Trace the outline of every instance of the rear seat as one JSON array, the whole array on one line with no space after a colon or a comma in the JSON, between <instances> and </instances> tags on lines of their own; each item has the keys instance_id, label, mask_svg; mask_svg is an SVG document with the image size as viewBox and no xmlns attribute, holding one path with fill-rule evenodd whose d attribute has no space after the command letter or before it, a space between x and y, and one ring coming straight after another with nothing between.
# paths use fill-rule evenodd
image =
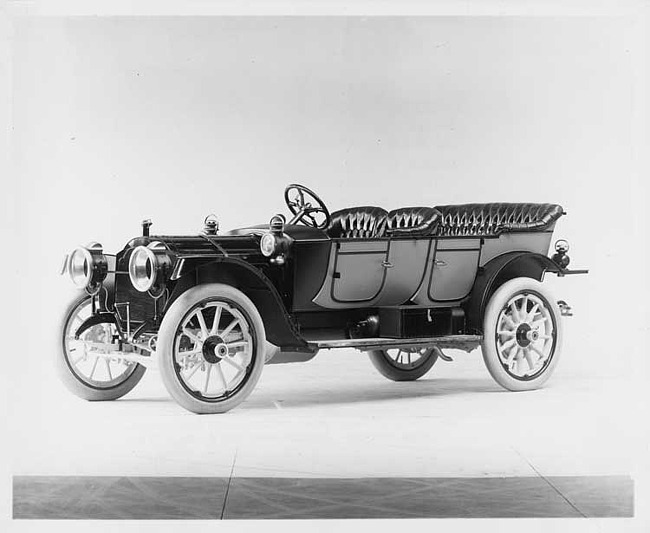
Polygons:
<instances>
[{"instance_id":1,"label":"rear seat","mask_svg":"<svg viewBox=\"0 0 650 533\"><path fill-rule=\"evenodd\" d=\"M475 203L469 204L435 206L441 214L441 219L437 232L437 236L490 236L511 231L539 231L552 230L558 218L564 214L563 208L556 204L516 203Z\"/></svg>"}]
</instances>

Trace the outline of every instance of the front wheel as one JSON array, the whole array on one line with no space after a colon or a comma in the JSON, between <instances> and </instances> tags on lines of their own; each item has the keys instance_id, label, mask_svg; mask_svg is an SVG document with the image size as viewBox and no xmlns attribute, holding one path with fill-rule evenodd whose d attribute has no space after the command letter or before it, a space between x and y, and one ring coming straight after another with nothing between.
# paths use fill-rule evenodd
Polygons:
<instances>
[{"instance_id":1,"label":"front wheel","mask_svg":"<svg viewBox=\"0 0 650 533\"><path fill-rule=\"evenodd\" d=\"M121 359L117 350L117 341L119 337L115 323L102 323L94 325L84 331L77 337L76 332L83 322L92 315L91 297L84 292L72 300L63 316L63 320L60 329L61 336L59 349L56 355L55 364L60 378L66 387L78 397L91 401L106 401L118 399L132 390L144 375L146 368L139 364Z\"/></svg>"},{"instance_id":2,"label":"front wheel","mask_svg":"<svg viewBox=\"0 0 650 533\"><path fill-rule=\"evenodd\" d=\"M237 406L251 393L260 377L264 364L266 347L264 326L258 311L248 297L238 290L228 285L214 283L197 286L188 290L173 302L163 319L158 335L157 354L162 380L170 395L184 408L197 414L223 413Z\"/></svg>"},{"instance_id":3,"label":"front wheel","mask_svg":"<svg viewBox=\"0 0 650 533\"><path fill-rule=\"evenodd\" d=\"M558 306L547 289L538 281L528 278L515 278L505 283L494 293L489 302L484 317L484 336L482 344L483 358L489 372L498 384L511 391L521 391L537 389L547 381L553 372L559 360L562 341L562 331L561 314Z\"/></svg>"},{"instance_id":4,"label":"front wheel","mask_svg":"<svg viewBox=\"0 0 650 533\"><path fill-rule=\"evenodd\" d=\"M434 348L395 348L386 350L373 350L368 352L370 360L375 368L385 377L393 381L413 381L425 375L432 367L438 358L438 351Z\"/></svg>"}]
</instances>

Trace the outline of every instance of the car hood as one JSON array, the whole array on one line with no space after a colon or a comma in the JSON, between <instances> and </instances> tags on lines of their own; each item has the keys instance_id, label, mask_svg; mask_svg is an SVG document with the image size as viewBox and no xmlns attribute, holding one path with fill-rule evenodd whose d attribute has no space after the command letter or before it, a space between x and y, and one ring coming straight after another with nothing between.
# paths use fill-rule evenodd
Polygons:
<instances>
[{"instance_id":1,"label":"car hood","mask_svg":"<svg viewBox=\"0 0 650 533\"><path fill-rule=\"evenodd\" d=\"M170 251L178 257L186 257L200 255L220 254L246 255L259 253L259 242L261 235L268 231L268 224L235 229L216 235L197 234L193 235L155 235L134 238L128 243L123 252L141 245L145 246L154 241L162 242ZM285 225L285 233L296 241L315 240L328 240L327 236L323 231L300 225Z\"/></svg>"},{"instance_id":2,"label":"car hood","mask_svg":"<svg viewBox=\"0 0 650 533\"><path fill-rule=\"evenodd\" d=\"M292 225L286 224L283 231L294 240L327 240L328 238L327 234L322 230L301 225ZM268 223L230 230L222 235L227 236L252 236L250 235L260 236L269 231L269 227Z\"/></svg>"}]
</instances>

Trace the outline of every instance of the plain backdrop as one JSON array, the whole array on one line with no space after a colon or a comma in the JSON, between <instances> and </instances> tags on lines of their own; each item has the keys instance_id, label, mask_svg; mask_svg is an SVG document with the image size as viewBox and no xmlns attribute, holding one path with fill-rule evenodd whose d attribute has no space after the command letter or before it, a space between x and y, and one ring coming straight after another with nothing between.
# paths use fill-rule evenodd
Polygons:
<instances>
[{"instance_id":1,"label":"plain backdrop","mask_svg":"<svg viewBox=\"0 0 650 533\"><path fill-rule=\"evenodd\" d=\"M365 204L395 207L468 202L559 202L568 213L557 224L556 237L571 241L572 266L591 268L588 276L548 280L556 295L573 305L576 316L566 322L565 350L558 372L568 375L626 379L640 390L647 375L647 231L645 175L641 173L647 114L646 51L636 18L406 17L248 18L33 18L15 18L13 29L11 172L8 180L7 237L15 252L4 266L9 272L5 325L10 333L5 393L13 418L29 421L58 385L50 362L57 343L59 314L72 293L71 282L57 275L65 252L94 239L113 253L140 232L140 220L152 217L154 233L196 233L208 213L217 213L223 229L267 221L275 212L284 212L283 188L294 181L314 189L332 209ZM620 403L620 413L633 423L647 411L647 396L640 394L634 405Z\"/></svg>"},{"instance_id":2,"label":"plain backdrop","mask_svg":"<svg viewBox=\"0 0 650 533\"><path fill-rule=\"evenodd\" d=\"M217 213L223 229L267 221L273 213L285 211L282 191L289 182L303 183L317 191L332 210L353 205L408 206L464 202L519 201L560 203L569 214L557 224L556 235L571 241L572 267L590 267L590 276L550 280L557 296L574 305L576 316L568 322L565 367L590 372L629 372L630 359L638 363L646 311L639 298L645 287L644 249L647 239L634 123L645 97L639 66L644 56L635 39L635 20L623 18L422 17L418 18L205 18L17 18L14 37L13 164L18 198L14 234L26 247L14 267L20 278L20 315L39 325L29 334L50 352L61 304L67 300L72 285L57 274L64 252L94 239L113 253L140 231L140 221L148 216L154 220L153 233L196 233L208 213ZM19 363L48 374L36 356Z\"/></svg>"}]
</instances>

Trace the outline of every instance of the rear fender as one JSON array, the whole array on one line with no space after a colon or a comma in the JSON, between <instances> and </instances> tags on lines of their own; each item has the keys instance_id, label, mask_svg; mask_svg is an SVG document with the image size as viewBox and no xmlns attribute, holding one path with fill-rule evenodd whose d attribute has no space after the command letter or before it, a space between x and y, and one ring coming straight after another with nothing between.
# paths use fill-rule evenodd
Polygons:
<instances>
[{"instance_id":1,"label":"rear fender","mask_svg":"<svg viewBox=\"0 0 650 533\"><path fill-rule=\"evenodd\" d=\"M484 312L490 298L503 283L517 277L526 277L542 281L546 272L561 273L561 268L549 258L539 253L521 251L506 253L495 258L479 269L469 300L465 303L464 307L467 319L467 329L468 333L482 334Z\"/></svg>"},{"instance_id":2,"label":"rear fender","mask_svg":"<svg viewBox=\"0 0 650 533\"><path fill-rule=\"evenodd\" d=\"M208 283L222 283L230 285L240 290L249 297L261 315L265 328L267 340L278 347L289 348L293 351L304 351L311 352L307 344L300 334L294 321L287 311L277 290L268 278L258 269L252 265L240 259L229 257L211 257L204 260L193 258L191 263L185 265L184 272L177 280L172 293L166 305L166 310L180 295L193 286Z\"/></svg>"}]
</instances>

